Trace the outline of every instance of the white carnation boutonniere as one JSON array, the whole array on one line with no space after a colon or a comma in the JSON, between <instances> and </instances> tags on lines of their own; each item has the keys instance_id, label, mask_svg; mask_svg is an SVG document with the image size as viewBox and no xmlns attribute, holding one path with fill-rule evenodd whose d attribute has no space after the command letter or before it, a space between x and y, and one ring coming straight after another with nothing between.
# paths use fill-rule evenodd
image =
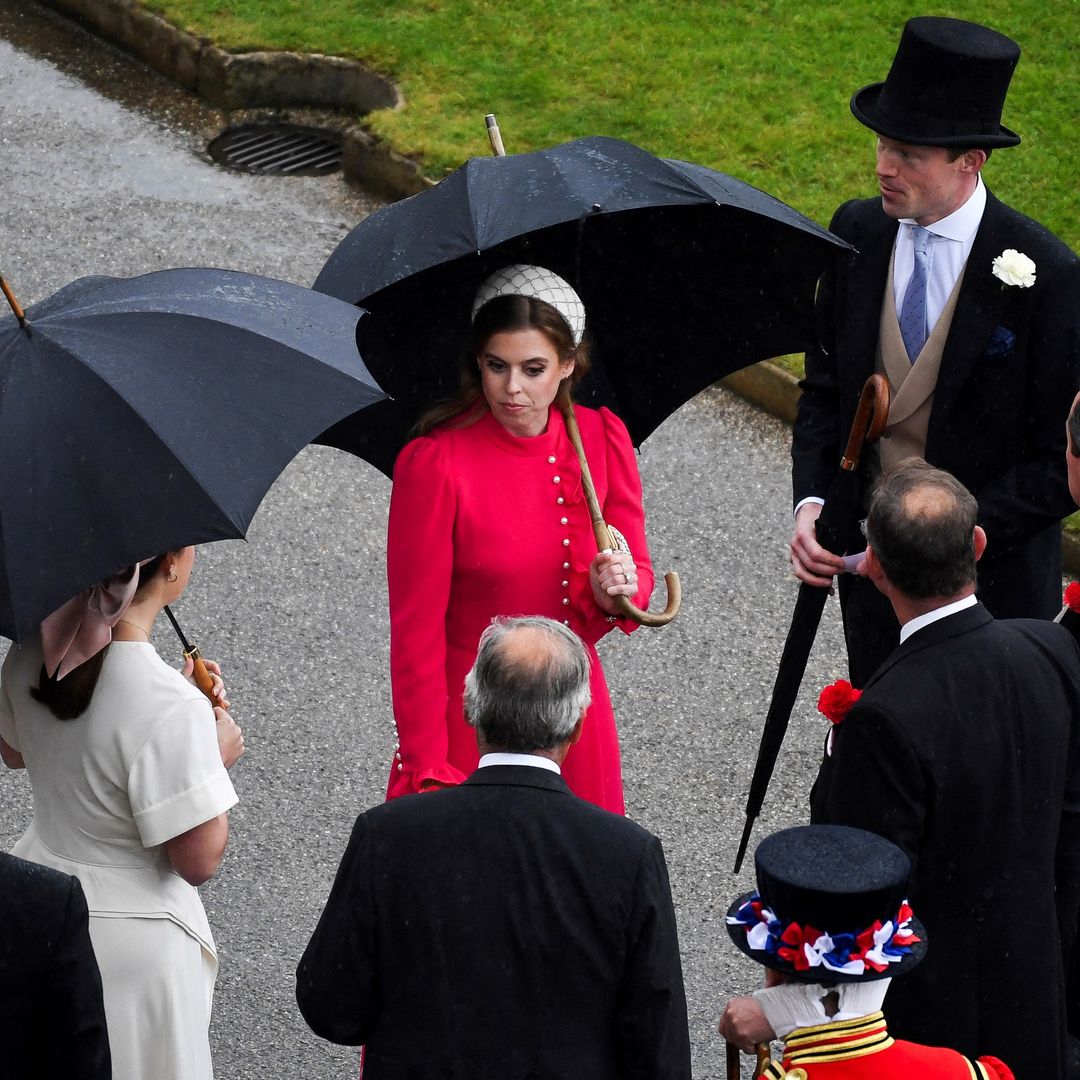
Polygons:
<instances>
[{"instance_id":1,"label":"white carnation boutonniere","mask_svg":"<svg viewBox=\"0 0 1080 1080\"><path fill-rule=\"evenodd\" d=\"M1035 282L1036 272L1036 265L1033 260L1024 254L1014 249L1005 249L1001 254L992 260L992 274L1007 286L1026 288L1033 286Z\"/></svg>"}]
</instances>

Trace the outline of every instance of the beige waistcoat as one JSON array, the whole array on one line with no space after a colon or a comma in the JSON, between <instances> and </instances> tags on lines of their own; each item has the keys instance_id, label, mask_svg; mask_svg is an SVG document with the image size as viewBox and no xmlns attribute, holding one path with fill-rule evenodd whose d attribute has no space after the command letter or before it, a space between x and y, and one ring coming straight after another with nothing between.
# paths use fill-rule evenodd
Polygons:
<instances>
[{"instance_id":1,"label":"beige waistcoat","mask_svg":"<svg viewBox=\"0 0 1080 1080\"><path fill-rule=\"evenodd\" d=\"M964 273L960 274L941 314L914 363L910 362L899 327L893 292L893 257L890 255L889 268L882 306L875 366L875 371L888 377L891 393L889 420L885 435L878 445L881 468L888 473L901 461L910 456L924 457L928 425L944 347L951 324Z\"/></svg>"}]
</instances>

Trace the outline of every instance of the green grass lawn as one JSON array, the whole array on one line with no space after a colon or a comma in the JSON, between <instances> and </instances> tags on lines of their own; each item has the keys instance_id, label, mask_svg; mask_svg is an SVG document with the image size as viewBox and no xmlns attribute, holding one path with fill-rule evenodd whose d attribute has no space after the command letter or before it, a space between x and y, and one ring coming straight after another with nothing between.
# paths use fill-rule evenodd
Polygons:
<instances>
[{"instance_id":1,"label":"green grass lawn","mask_svg":"<svg viewBox=\"0 0 1080 1080\"><path fill-rule=\"evenodd\" d=\"M511 154L594 133L625 138L661 155L699 161L762 187L824 224L841 199L872 193L872 136L848 114L848 98L857 87L885 76L904 20L919 8L898 0L560 0L294 0L146 0L147 5L185 28L236 51L276 48L354 56L393 76L406 96L404 109L372 114L369 126L402 152L421 154L428 175L438 178L471 155L487 154L482 114L495 111ZM1072 159L1080 93L1080 2L1075 0L965 0L931 8L934 12L985 22L1017 39L1024 49L1003 120L1024 137L1024 146L995 154L984 175L996 193L1046 224L1075 249L1080 242Z\"/></svg>"}]
</instances>

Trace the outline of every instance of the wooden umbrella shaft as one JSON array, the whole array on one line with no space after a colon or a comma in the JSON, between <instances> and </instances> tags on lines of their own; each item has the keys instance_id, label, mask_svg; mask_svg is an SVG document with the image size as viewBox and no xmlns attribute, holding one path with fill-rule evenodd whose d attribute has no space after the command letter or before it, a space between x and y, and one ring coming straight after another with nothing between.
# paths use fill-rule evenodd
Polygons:
<instances>
[{"instance_id":1,"label":"wooden umbrella shaft","mask_svg":"<svg viewBox=\"0 0 1080 1080\"><path fill-rule=\"evenodd\" d=\"M564 418L567 434L578 458L583 489L599 551L604 552L613 550L615 546L598 500L585 453L569 393L564 389L559 392L557 403ZM677 572L669 572L665 576L667 591L667 604L662 612L654 613L640 609L624 594L614 598L619 610L619 614L646 626L657 627L667 625L676 615L681 605L681 586Z\"/></svg>"},{"instance_id":2,"label":"wooden umbrella shaft","mask_svg":"<svg viewBox=\"0 0 1080 1080\"><path fill-rule=\"evenodd\" d=\"M741 1063L739 1051L736 1045L730 1042L726 1042L726 1064L727 1080L740 1080L741 1072ZM771 1061L771 1057L768 1044L759 1042L755 1046L756 1060L754 1070L752 1074L753 1080L760 1078Z\"/></svg>"},{"instance_id":3,"label":"wooden umbrella shaft","mask_svg":"<svg viewBox=\"0 0 1080 1080\"><path fill-rule=\"evenodd\" d=\"M599 551L613 551L615 546L600 506L583 446L572 402L567 394L561 393L559 406L563 416L569 438L579 459L583 491L589 512L595 538Z\"/></svg>"},{"instance_id":4,"label":"wooden umbrella shaft","mask_svg":"<svg viewBox=\"0 0 1080 1080\"><path fill-rule=\"evenodd\" d=\"M505 156L505 150L495 115L494 113L485 115L485 120L490 144L494 156Z\"/></svg>"},{"instance_id":5,"label":"wooden umbrella shaft","mask_svg":"<svg viewBox=\"0 0 1080 1080\"><path fill-rule=\"evenodd\" d=\"M26 320L24 310L15 296L8 283L1 275L0 278L0 290L2 288L3 294L21 326L25 327Z\"/></svg>"}]
</instances>

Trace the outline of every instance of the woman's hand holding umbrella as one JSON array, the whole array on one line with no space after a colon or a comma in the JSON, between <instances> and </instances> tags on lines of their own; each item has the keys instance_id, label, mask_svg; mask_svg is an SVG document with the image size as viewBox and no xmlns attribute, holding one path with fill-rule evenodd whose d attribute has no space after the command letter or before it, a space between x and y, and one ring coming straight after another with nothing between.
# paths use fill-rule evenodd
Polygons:
<instances>
[{"instance_id":1,"label":"woman's hand holding umbrella","mask_svg":"<svg viewBox=\"0 0 1080 1080\"><path fill-rule=\"evenodd\" d=\"M209 687L205 691L195 676L196 656L184 653L184 665L181 672L187 680L204 692L214 707L220 707L228 712L231 704L226 695L225 687L219 664L215 661L207 660L202 660L202 664L207 674L209 682Z\"/></svg>"},{"instance_id":2,"label":"woman's hand holding umbrella","mask_svg":"<svg viewBox=\"0 0 1080 1080\"><path fill-rule=\"evenodd\" d=\"M242 730L229 713L230 703L227 697L220 666L216 661L206 660L200 657L197 649L190 646L184 637L171 611L166 607L167 612L184 648L184 666L181 672L186 679L201 690L209 698L214 710L218 744L223 764L229 769L245 752ZM197 676L201 667L201 678Z\"/></svg>"},{"instance_id":3,"label":"woman's hand holding umbrella","mask_svg":"<svg viewBox=\"0 0 1080 1080\"><path fill-rule=\"evenodd\" d=\"M597 553L589 569L590 584L597 604L610 615L622 615L619 598L623 596L631 598L636 595L638 587L636 564L629 553L621 551L603 551Z\"/></svg>"}]
</instances>

